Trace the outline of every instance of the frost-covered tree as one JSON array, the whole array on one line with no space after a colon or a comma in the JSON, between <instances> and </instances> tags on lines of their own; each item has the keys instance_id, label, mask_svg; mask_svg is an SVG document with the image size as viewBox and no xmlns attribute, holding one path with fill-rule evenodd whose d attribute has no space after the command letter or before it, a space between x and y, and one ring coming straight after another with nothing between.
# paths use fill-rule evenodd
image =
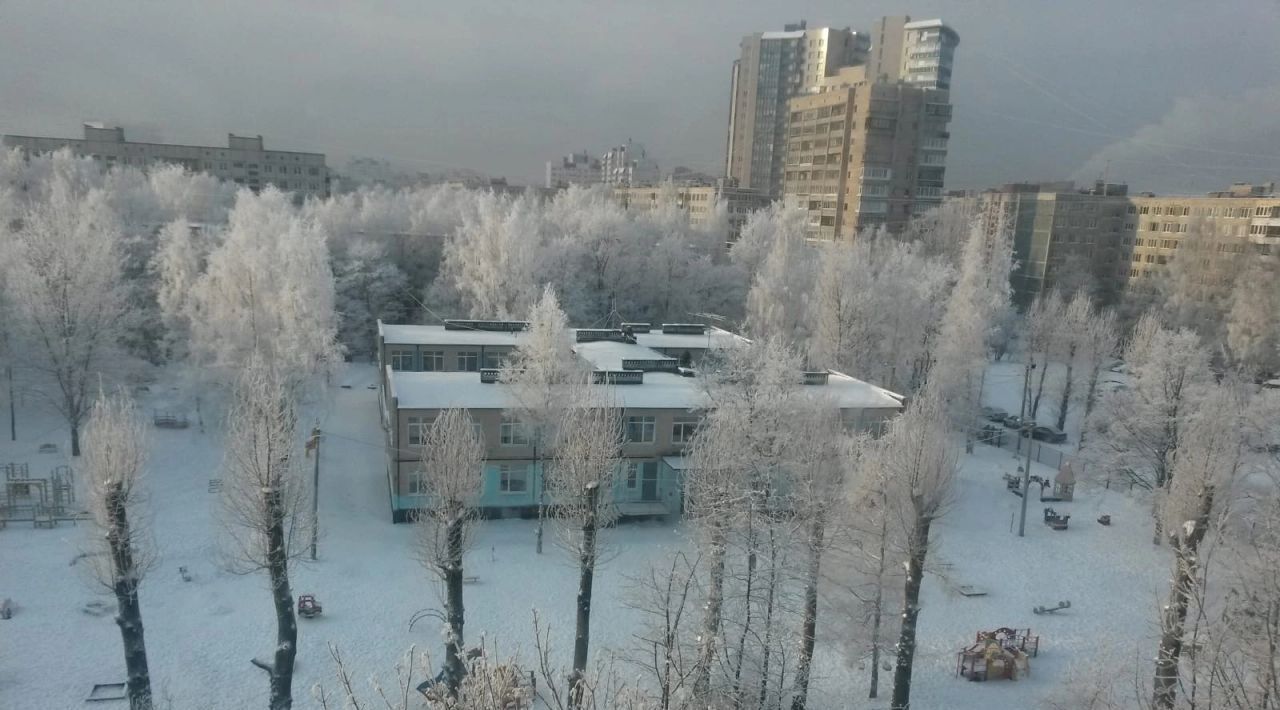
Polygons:
<instances>
[{"instance_id":1,"label":"frost-covered tree","mask_svg":"<svg viewBox=\"0 0 1280 710\"><path fill-rule=\"evenodd\" d=\"M782 240L790 241L795 240L803 241L805 210L786 207L782 201L776 201L767 209L758 210L749 216L742 230L739 240L733 244L730 250L730 258L749 278L753 277L762 266L777 241Z\"/></svg>"},{"instance_id":2,"label":"frost-covered tree","mask_svg":"<svg viewBox=\"0 0 1280 710\"><path fill-rule=\"evenodd\" d=\"M151 264L157 283L157 300L164 332L164 354L166 358L182 361L189 352L192 307L190 301L193 289L200 276L205 255L202 241L189 221L181 218L166 225L159 234L157 251Z\"/></svg>"},{"instance_id":3,"label":"frost-covered tree","mask_svg":"<svg viewBox=\"0 0 1280 710\"><path fill-rule=\"evenodd\" d=\"M520 422L534 449L535 474L541 482L538 490L539 518L536 535L536 551L542 553L546 507L546 462L550 457L552 444L557 440L560 423L568 405L568 385L585 381L586 373L573 351L566 318L553 288L547 284L541 298L529 311L529 327L505 361L499 373L500 382L509 385L515 403L508 415Z\"/></svg>"},{"instance_id":4,"label":"frost-covered tree","mask_svg":"<svg viewBox=\"0 0 1280 710\"><path fill-rule=\"evenodd\" d=\"M21 226L12 236L5 265L7 294L13 308L15 339L31 369L48 380L42 389L70 427L72 455L80 456L80 429L91 405L95 386L121 362L120 343L128 323L128 289L122 278L121 234L119 225L101 190L81 191L74 180L57 171L44 186L45 199L30 204L20 217Z\"/></svg>"},{"instance_id":5,"label":"frost-covered tree","mask_svg":"<svg viewBox=\"0 0 1280 710\"><path fill-rule=\"evenodd\" d=\"M127 687L131 710L152 710L152 693L139 595L140 584L156 560L156 552L141 505L144 495L141 484L147 456L146 429L132 400L123 394L109 396L100 392L85 427L85 455L83 463L88 484L88 507L93 523L89 552L95 580L115 596L118 610L116 621L120 629L127 673Z\"/></svg>"},{"instance_id":6,"label":"frost-covered tree","mask_svg":"<svg viewBox=\"0 0 1280 710\"><path fill-rule=\"evenodd\" d=\"M761 586L758 568L762 529L777 523L767 513L779 506L778 472L785 470L796 410L800 363L798 356L777 338L753 343L732 352L717 374L707 375L706 384L712 405L700 426L688 453L692 463L686 473L687 513L697 532L696 543L707 565L707 589L692 682L694 697L701 701L720 691L736 697L740 691L747 639L760 643L750 611L734 621L733 650L720 647L725 632L725 604L728 597L726 567L730 559L731 545L739 545L746 562L740 577L745 608L751 608L753 588ZM712 670L719 667L723 658L727 666L729 690L712 687Z\"/></svg>"},{"instance_id":7,"label":"frost-covered tree","mask_svg":"<svg viewBox=\"0 0 1280 710\"><path fill-rule=\"evenodd\" d=\"M938 336L938 345L934 352L934 363L928 374L929 384L940 398L939 403L967 433L970 421L980 402L980 386L988 358L988 345L997 315L1003 312L1010 301L1009 274L1012 264L1011 231L1002 222L989 231L975 221L963 252L958 279L947 301Z\"/></svg>"},{"instance_id":8,"label":"frost-covered tree","mask_svg":"<svg viewBox=\"0 0 1280 710\"><path fill-rule=\"evenodd\" d=\"M814 254L804 241L803 234L789 231L779 231L755 277L747 297L746 331L755 338L778 338L794 347L803 344L807 336L805 315L814 271Z\"/></svg>"},{"instance_id":9,"label":"frost-covered tree","mask_svg":"<svg viewBox=\"0 0 1280 710\"><path fill-rule=\"evenodd\" d=\"M1085 437L1090 427L1089 420L1097 404L1099 395L1099 387L1103 370L1116 354L1120 337L1115 310L1108 308L1092 313L1082 334L1083 340L1080 351L1084 385L1080 398L1083 408L1083 415L1077 450L1083 447Z\"/></svg>"},{"instance_id":10,"label":"frost-covered tree","mask_svg":"<svg viewBox=\"0 0 1280 710\"><path fill-rule=\"evenodd\" d=\"M891 524L899 528L905 544L905 573L901 622L896 652L891 709L909 710L920 606L919 599L933 524L946 513L952 498L957 465L957 455L947 423L949 419L946 407L928 390L924 395L912 402L898 418L890 422L887 433L881 440L872 465L884 467L883 479L889 483L888 507Z\"/></svg>"},{"instance_id":11,"label":"frost-covered tree","mask_svg":"<svg viewBox=\"0 0 1280 710\"><path fill-rule=\"evenodd\" d=\"M464 215L463 224L445 246L442 274L473 318L512 319L525 312L537 299L546 251L544 245L544 215L541 207L534 198L526 196L510 201L490 194L479 199L477 213Z\"/></svg>"},{"instance_id":12,"label":"frost-covered tree","mask_svg":"<svg viewBox=\"0 0 1280 710\"><path fill-rule=\"evenodd\" d=\"M297 645L297 623L290 584L290 563L302 558L307 548L309 515L303 507L310 495L299 460L299 436L293 393L288 377L278 365L254 356L246 363L238 379L227 418L226 446L222 466L222 520L225 566L234 573L243 574L266 572L277 624L274 651L270 662L254 661L270 674L270 710L287 710L292 707L292 684Z\"/></svg>"},{"instance_id":13,"label":"frost-covered tree","mask_svg":"<svg viewBox=\"0 0 1280 710\"><path fill-rule=\"evenodd\" d=\"M191 295L191 345L194 364L225 379L256 356L298 379L328 373L341 359L341 348L337 341L337 316L334 304L334 285L324 231L299 216L284 193L272 188L256 195L246 190L239 193L223 242L208 256L206 269L196 282Z\"/></svg>"},{"instance_id":14,"label":"frost-covered tree","mask_svg":"<svg viewBox=\"0 0 1280 710\"><path fill-rule=\"evenodd\" d=\"M1088 452L1101 470L1127 478L1132 484L1152 492L1156 523L1154 542L1160 544L1162 517L1159 512L1179 455L1180 432L1196 409L1212 377L1209 367L1209 357L1196 334L1188 329L1173 331L1160 327L1154 315L1147 315L1138 325L1124 355L1131 375L1130 387L1107 392L1100 400L1098 416L1091 421L1096 431Z\"/></svg>"},{"instance_id":15,"label":"frost-covered tree","mask_svg":"<svg viewBox=\"0 0 1280 710\"><path fill-rule=\"evenodd\" d=\"M1178 456L1172 467L1172 479L1160 513L1174 554L1174 566L1168 600L1161 612L1161 634L1156 657L1152 707L1161 710L1173 710L1180 686L1187 685L1181 669L1185 646L1190 640L1186 638L1187 615L1193 604L1202 603L1206 581L1203 577L1201 548L1214 529L1223 524L1226 509L1236 493L1234 489L1242 471L1243 429L1241 415L1248 405L1241 398L1241 390L1229 382L1212 386L1178 432Z\"/></svg>"},{"instance_id":16,"label":"frost-covered tree","mask_svg":"<svg viewBox=\"0 0 1280 710\"><path fill-rule=\"evenodd\" d=\"M418 548L420 560L444 585L444 619L446 626L444 663L444 682L452 696L457 696L466 673L465 661L462 650L464 641L464 555L471 542L471 528L478 511L476 505L483 492L482 466L485 452L470 415L464 410L448 409L438 415L427 432L422 450L422 473L427 501L418 520Z\"/></svg>"},{"instance_id":17,"label":"frost-covered tree","mask_svg":"<svg viewBox=\"0 0 1280 710\"><path fill-rule=\"evenodd\" d=\"M410 312L411 296L407 276L387 257L384 246L369 240L359 240L348 245L344 253L334 258L335 304L339 317L339 338L348 353L369 354L373 352L378 318L387 322L403 322Z\"/></svg>"},{"instance_id":18,"label":"frost-covered tree","mask_svg":"<svg viewBox=\"0 0 1280 710\"><path fill-rule=\"evenodd\" d=\"M569 692L569 707L582 707L585 689L583 685L587 669L594 579L600 559L600 533L618 517L612 494L621 457L622 427L615 400L607 390L597 384L573 387L572 400L560 428L553 467L547 476L549 487L555 492L557 513L556 518L562 544L575 559L579 573L579 584L577 596L574 653Z\"/></svg>"},{"instance_id":19,"label":"frost-covered tree","mask_svg":"<svg viewBox=\"0 0 1280 710\"><path fill-rule=\"evenodd\" d=\"M1280 265L1258 258L1251 261L1236 283L1226 324L1226 343L1231 353L1233 361L1251 375L1271 374L1280 370Z\"/></svg>"},{"instance_id":20,"label":"frost-covered tree","mask_svg":"<svg viewBox=\"0 0 1280 710\"><path fill-rule=\"evenodd\" d=\"M1065 305L1059 292L1054 289L1037 296L1025 314L1023 339L1026 350L1026 361L1024 365L1024 414L1030 421L1035 421L1051 365L1061 354L1065 338L1064 319Z\"/></svg>"},{"instance_id":21,"label":"frost-covered tree","mask_svg":"<svg viewBox=\"0 0 1280 710\"><path fill-rule=\"evenodd\" d=\"M1218 234L1213 226L1200 220L1191 223L1189 235L1182 240L1176 255L1170 261L1165 275L1156 282L1164 323L1173 327L1192 328L1209 342L1218 342L1222 337L1226 316L1231 307L1233 288L1248 259L1252 246L1246 236L1228 236Z\"/></svg>"}]
</instances>

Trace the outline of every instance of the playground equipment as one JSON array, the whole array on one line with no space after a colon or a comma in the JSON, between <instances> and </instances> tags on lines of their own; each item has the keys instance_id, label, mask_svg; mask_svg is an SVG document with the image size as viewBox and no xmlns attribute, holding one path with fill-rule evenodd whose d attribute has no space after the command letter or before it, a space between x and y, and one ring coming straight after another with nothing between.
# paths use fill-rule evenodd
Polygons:
<instances>
[{"instance_id":1,"label":"playground equipment","mask_svg":"<svg viewBox=\"0 0 1280 710\"><path fill-rule=\"evenodd\" d=\"M1108 513L1100 516L1097 520L1097 522L1104 526L1111 526L1111 517Z\"/></svg>"},{"instance_id":2,"label":"playground equipment","mask_svg":"<svg viewBox=\"0 0 1280 710\"><path fill-rule=\"evenodd\" d=\"M68 519L69 511L75 504L74 474L70 467L63 465L55 466L47 478L32 477L27 463L10 463L0 466L4 473L3 495L0 499L0 515L9 520L30 520L38 527L53 527L59 519Z\"/></svg>"},{"instance_id":3,"label":"playground equipment","mask_svg":"<svg viewBox=\"0 0 1280 710\"><path fill-rule=\"evenodd\" d=\"M1029 658L1038 655L1039 637L1031 635L1030 629L1015 629L1003 627L993 631L977 633L973 644L958 651L956 675L971 681L979 682L991 679L1004 679L1015 680L1030 674Z\"/></svg>"},{"instance_id":4,"label":"playground equipment","mask_svg":"<svg viewBox=\"0 0 1280 710\"><path fill-rule=\"evenodd\" d=\"M1040 615L1052 613L1071 608L1071 603L1069 600L1059 601L1057 606L1053 607L1037 606L1033 608L1033 613Z\"/></svg>"},{"instance_id":5,"label":"playground equipment","mask_svg":"<svg viewBox=\"0 0 1280 710\"><path fill-rule=\"evenodd\" d=\"M304 618L313 618L322 614L322 605L315 599L314 595L305 594L299 596L297 603L297 611L298 615Z\"/></svg>"},{"instance_id":6,"label":"playground equipment","mask_svg":"<svg viewBox=\"0 0 1280 710\"><path fill-rule=\"evenodd\" d=\"M185 429L189 427L189 421L186 415L156 410L153 413L153 421L156 427L160 428L177 429Z\"/></svg>"},{"instance_id":7,"label":"playground equipment","mask_svg":"<svg viewBox=\"0 0 1280 710\"><path fill-rule=\"evenodd\" d=\"M1059 531L1063 531L1068 529L1068 522L1071 515L1061 515L1049 506L1044 509L1044 523L1052 529Z\"/></svg>"}]
</instances>

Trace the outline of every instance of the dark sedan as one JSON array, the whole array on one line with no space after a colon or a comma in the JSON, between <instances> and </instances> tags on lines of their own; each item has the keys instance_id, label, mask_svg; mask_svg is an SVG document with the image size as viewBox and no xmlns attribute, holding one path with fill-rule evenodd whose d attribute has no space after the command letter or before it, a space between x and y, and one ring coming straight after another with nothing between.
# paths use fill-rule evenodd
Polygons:
<instances>
[{"instance_id":1,"label":"dark sedan","mask_svg":"<svg viewBox=\"0 0 1280 710\"><path fill-rule=\"evenodd\" d=\"M1056 427L1044 425L1037 425L1031 429L1031 434L1034 439L1044 441L1050 443L1063 443L1067 441L1067 437L1066 433Z\"/></svg>"}]
</instances>

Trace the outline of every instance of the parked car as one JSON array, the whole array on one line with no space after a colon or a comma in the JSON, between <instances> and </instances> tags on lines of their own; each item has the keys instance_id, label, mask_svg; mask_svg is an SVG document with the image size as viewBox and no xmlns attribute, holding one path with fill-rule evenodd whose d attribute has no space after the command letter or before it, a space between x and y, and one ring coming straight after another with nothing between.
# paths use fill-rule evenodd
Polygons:
<instances>
[{"instance_id":1,"label":"parked car","mask_svg":"<svg viewBox=\"0 0 1280 710\"><path fill-rule=\"evenodd\" d=\"M980 421L975 423L975 436L977 441L990 444L995 446L999 446L1003 435L1003 429L994 424Z\"/></svg>"},{"instance_id":2,"label":"parked car","mask_svg":"<svg viewBox=\"0 0 1280 710\"><path fill-rule=\"evenodd\" d=\"M1023 422L1020 416L1011 414L1004 417L1001 422L1006 428L1014 429L1018 429L1023 426Z\"/></svg>"},{"instance_id":3,"label":"parked car","mask_svg":"<svg viewBox=\"0 0 1280 710\"><path fill-rule=\"evenodd\" d=\"M1053 426L1043 425L1037 425L1031 429L1031 434L1034 439L1044 441L1051 443L1064 443L1067 439L1065 432Z\"/></svg>"},{"instance_id":4,"label":"parked car","mask_svg":"<svg viewBox=\"0 0 1280 710\"><path fill-rule=\"evenodd\" d=\"M1009 414L1002 409L990 407L983 407L981 411L981 417L991 422L1002 423L1004 419Z\"/></svg>"}]
</instances>

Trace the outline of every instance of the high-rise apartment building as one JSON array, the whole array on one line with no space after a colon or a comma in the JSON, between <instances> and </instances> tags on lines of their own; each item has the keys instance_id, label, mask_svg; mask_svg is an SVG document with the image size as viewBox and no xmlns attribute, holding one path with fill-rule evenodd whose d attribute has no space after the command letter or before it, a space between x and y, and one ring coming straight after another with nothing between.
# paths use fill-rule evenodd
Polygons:
<instances>
[{"instance_id":1,"label":"high-rise apartment building","mask_svg":"<svg viewBox=\"0 0 1280 710\"><path fill-rule=\"evenodd\" d=\"M872 33L873 46L868 59L868 77L873 80L900 81L923 88L950 89L955 50L959 43L959 35L940 19L912 21L909 16L881 17Z\"/></svg>"},{"instance_id":2,"label":"high-rise apartment building","mask_svg":"<svg viewBox=\"0 0 1280 710\"><path fill-rule=\"evenodd\" d=\"M640 186L656 184L660 178L658 164L647 156L643 145L628 140L625 144L609 149L600 159L602 180L606 184L621 186Z\"/></svg>"},{"instance_id":3,"label":"high-rise apartment building","mask_svg":"<svg viewBox=\"0 0 1280 710\"><path fill-rule=\"evenodd\" d=\"M265 150L262 136L247 137L228 134L228 146L202 146L126 141L123 128L86 122L83 139L5 135L2 144L7 148L20 148L30 154L41 154L69 148L75 155L89 157L107 167L121 165L142 168L157 164L176 164L196 172L202 171L254 190L273 185L282 190L300 194L324 196L329 194L329 174L324 154L287 151Z\"/></svg>"},{"instance_id":4,"label":"high-rise apartment building","mask_svg":"<svg viewBox=\"0 0 1280 710\"><path fill-rule=\"evenodd\" d=\"M600 160L591 158L587 152L573 153L559 161L547 161L546 166L545 188L565 188L571 185L588 185L601 183L603 179L602 168Z\"/></svg>"},{"instance_id":5,"label":"high-rise apartment building","mask_svg":"<svg viewBox=\"0 0 1280 710\"><path fill-rule=\"evenodd\" d=\"M784 30L752 34L742 38L740 58L733 64L726 155L726 175L743 187L761 190L773 197L781 196L784 174L783 165L786 142L787 102L842 68L863 63L870 45L868 36L847 29L823 28L808 29L804 22L784 26Z\"/></svg>"},{"instance_id":6,"label":"high-rise apartment building","mask_svg":"<svg viewBox=\"0 0 1280 710\"><path fill-rule=\"evenodd\" d=\"M824 81L818 92L793 98L789 103L783 199L807 211L806 234L812 240L851 240L863 228L882 225L897 232L914 216L941 203L951 106L947 91L913 86L907 83L868 80L865 67L851 67Z\"/></svg>"}]
</instances>

